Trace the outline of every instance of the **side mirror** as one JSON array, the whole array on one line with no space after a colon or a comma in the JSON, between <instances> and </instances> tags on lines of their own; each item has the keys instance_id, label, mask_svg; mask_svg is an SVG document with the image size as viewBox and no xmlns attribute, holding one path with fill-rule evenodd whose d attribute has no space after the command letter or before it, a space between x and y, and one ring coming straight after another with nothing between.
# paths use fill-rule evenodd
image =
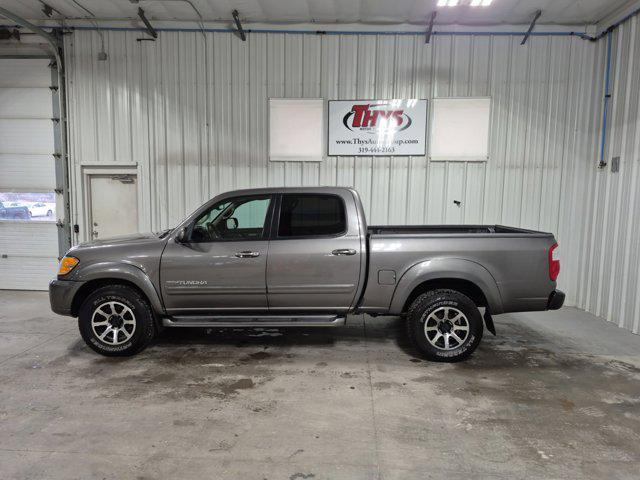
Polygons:
<instances>
[{"instance_id":1,"label":"side mirror","mask_svg":"<svg viewBox=\"0 0 640 480\"><path fill-rule=\"evenodd\" d=\"M175 238L175 241L182 244L187 242L187 229L186 227L182 227L179 232Z\"/></svg>"},{"instance_id":2,"label":"side mirror","mask_svg":"<svg viewBox=\"0 0 640 480\"><path fill-rule=\"evenodd\" d=\"M235 217L231 217L226 219L226 229L229 230L233 230L238 228L238 221Z\"/></svg>"}]
</instances>

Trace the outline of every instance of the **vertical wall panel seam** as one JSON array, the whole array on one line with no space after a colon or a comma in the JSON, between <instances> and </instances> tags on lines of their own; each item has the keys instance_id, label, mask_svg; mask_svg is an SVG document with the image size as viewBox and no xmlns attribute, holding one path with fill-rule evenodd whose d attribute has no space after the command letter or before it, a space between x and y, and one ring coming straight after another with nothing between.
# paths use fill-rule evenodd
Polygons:
<instances>
[{"instance_id":1,"label":"vertical wall panel seam","mask_svg":"<svg viewBox=\"0 0 640 480\"><path fill-rule=\"evenodd\" d=\"M596 126L600 121L594 117L601 113L600 108L602 104L599 94L603 77L600 73L604 71L603 59L604 59L603 49L595 45L596 54L585 61L581 77L586 78L594 77L596 81L590 92L592 100L589 105L588 112L588 119L585 123L587 130L598 131ZM577 305L586 309L587 299L587 294L590 282L589 271L592 259L592 247L591 238L593 227L593 221L583 221L581 230L580 243L580 249L582 253L578 258L578 268L577 273L578 285ZM595 155L593 159L587 158L585 169L586 173L586 184L589 197L583 201L585 205L585 218L592 217L598 170L594 167L589 169L589 163L595 163ZM592 138L588 145L589 151L593 152L597 147L597 136L592 134Z\"/></svg>"},{"instance_id":2,"label":"vertical wall panel seam","mask_svg":"<svg viewBox=\"0 0 640 480\"><path fill-rule=\"evenodd\" d=\"M638 302L637 295L628 295L631 281L629 274L632 263L632 251L631 247L634 237L633 233L636 229L636 225L637 212L635 212L638 183L638 176L640 148L640 121L638 121L638 113L640 113L640 95L637 95L637 91L640 86L640 77L638 68L634 68L635 58L634 54L638 43L634 41L634 37L638 35L638 22L637 18L631 22L630 43L631 52L629 56L627 97L624 103L631 108L635 108L635 129L628 119L629 110L627 109L626 127L623 136L626 140L626 134L632 135L634 140L631 152L627 152L626 141L622 142L621 160L628 165L623 170L629 170L630 184L629 192L630 198L627 204L626 225L623 257L623 269L621 281L621 286L619 324L627 317L627 310L634 310L633 305ZM637 334L639 320L636 314L633 318L631 329ZM631 101L629 97L635 90L636 98L635 105L631 105ZM640 272L636 272L634 280L637 287L639 283ZM618 202L618 216L623 212Z\"/></svg>"},{"instance_id":3,"label":"vertical wall panel seam","mask_svg":"<svg viewBox=\"0 0 640 480\"><path fill-rule=\"evenodd\" d=\"M511 108L507 116L507 123L505 129L505 157L503 165L501 182L502 181L499 215L501 220L500 223L504 223L504 195L506 176L507 161L506 156L508 152L509 134L511 131L513 122L511 117L512 113ZM507 59L508 57L506 79L511 80L512 71L513 67L512 63L513 52L513 42L508 42L508 52ZM507 84L504 95L508 102L512 102L511 93L511 82L510 80Z\"/></svg>"},{"instance_id":4,"label":"vertical wall panel seam","mask_svg":"<svg viewBox=\"0 0 640 480\"><path fill-rule=\"evenodd\" d=\"M482 192L482 197L481 216L480 220L483 224L486 220L486 198L485 191L487 184L487 179L495 165L496 158L495 151L495 145L493 145L493 136L490 132L488 146L489 157L485 163L484 174L484 182ZM488 73L487 78L487 94L491 96L494 87L493 80L493 61L494 37L489 35L488 42L488 48L487 69ZM496 108L494 99L492 97L491 108L492 110ZM494 112L492 111L490 115L490 121L493 122ZM496 126L491 123L490 128L495 128ZM489 167L489 162L492 162L492 167Z\"/></svg>"},{"instance_id":5,"label":"vertical wall panel seam","mask_svg":"<svg viewBox=\"0 0 640 480\"><path fill-rule=\"evenodd\" d=\"M545 77L547 82L547 87L546 91L547 97L546 101L547 105L547 113L544 124L544 130L541 148L542 156L541 169L539 183L538 187L540 191L537 208L538 212L536 226L539 229L542 223L543 197L544 190L545 174L555 175L553 158L549 158L547 149L550 135L550 124L552 108L552 103L553 95L552 90L554 89L552 61L552 49L554 45L553 39L549 39L547 43L548 54L546 64L546 73ZM559 172L562 176L563 163L561 158ZM558 231L557 221L556 223L554 231ZM569 59L566 64L567 68L571 63ZM549 162L551 161L551 168L549 173ZM562 185L561 177L559 185Z\"/></svg>"},{"instance_id":6,"label":"vertical wall panel seam","mask_svg":"<svg viewBox=\"0 0 640 480\"><path fill-rule=\"evenodd\" d=\"M589 251L589 260L586 264L586 275L587 281L584 287L584 308L589 311L591 311L591 298L589 294L590 293L593 281L593 267L595 264L595 251L594 246L596 242L597 204L599 193L599 178L602 172L600 170L596 170L591 174L593 183L590 187L589 192L591 192L590 212L591 222L585 222L585 226L591 229L588 231L589 239L588 245Z\"/></svg>"},{"instance_id":7,"label":"vertical wall panel seam","mask_svg":"<svg viewBox=\"0 0 640 480\"><path fill-rule=\"evenodd\" d=\"M393 47L392 49L393 61L391 62L394 67L394 71L395 73L391 81L393 82L392 88L392 92L396 91L398 82L396 74L397 74L397 35L393 35ZM391 195L392 189L390 185L387 191L387 198L385 222L387 224L389 224L390 217L390 213ZM387 162L385 166L387 171L387 177L390 181L392 177L391 170L391 162L389 157L383 157L385 162ZM357 74L357 68L356 70L356 76Z\"/></svg>"},{"instance_id":8,"label":"vertical wall panel seam","mask_svg":"<svg viewBox=\"0 0 640 480\"><path fill-rule=\"evenodd\" d=\"M97 116L98 110L98 97L97 99L98 91L97 80L99 77L96 73L97 66L94 61L91 66L92 71L90 79L94 113L93 117L94 135L95 141L93 145L93 161L98 162L100 161L99 147L98 143L99 133L99 129ZM93 49L93 34L88 35L89 59L92 59ZM80 158L80 162L82 162L82 155Z\"/></svg>"},{"instance_id":9,"label":"vertical wall panel seam","mask_svg":"<svg viewBox=\"0 0 640 480\"><path fill-rule=\"evenodd\" d=\"M474 54L475 38L476 38L473 34L470 38L469 47L470 54L467 60L468 78L467 86L466 91L466 96L472 96L472 87L475 79L474 75L475 71L473 67L474 61Z\"/></svg>"},{"instance_id":10,"label":"vertical wall panel seam","mask_svg":"<svg viewBox=\"0 0 640 480\"><path fill-rule=\"evenodd\" d=\"M607 214L611 192L611 175L608 174L607 168L603 168L602 172L605 178L603 179L604 187L604 201L600 210L602 214L602 234L599 240L599 265L598 276L596 280L596 315L602 315L602 301L603 289L606 288L604 284L604 277L605 261L607 254L607 247L606 243L608 230L609 218ZM613 80L613 95L617 97L618 88L620 84L620 62L619 56L621 47L622 37L618 31L614 33L616 40L614 77ZM611 157L611 142L615 137L617 123L616 120L617 116L618 102L612 102L610 128L608 137L609 141L606 151L607 158Z\"/></svg>"},{"instance_id":11,"label":"vertical wall panel seam","mask_svg":"<svg viewBox=\"0 0 640 480\"><path fill-rule=\"evenodd\" d=\"M598 187L598 177L600 172L594 168L588 168L588 186L589 198L587 199L588 205L586 215L590 217L591 221L583 222L583 234L582 245L585 249L585 254L581 257L580 267L587 273L584 275L579 275L579 281L581 282L580 289L579 305L588 311L589 297L588 293L591 287L591 272L594 260L593 255L593 251L595 223L595 205ZM599 95L602 89L600 83L604 77L604 68L602 63L604 58L603 52L599 45L595 48L598 50L595 61L590 65L591 69L590 73L597 76L596 88L592 94L593 99L591 115L600 114L600 109L595 107L596 102L602 108L602 100ZM599 121L597 121L592 118L589 125L599 132L599 127L594 127L595 124L599 125ZM596 144L595 138L591 143L591 147ZM586 282L581 280L586 277ZM595 157L593 162L595 165Z\"/></svg>"},{"instance_id":12,"label":"vertical wall panel seam","mask_svg":"<svg viewBox=\"0 0 640 480\"><path fill-rule=\"evenodd\" d=\"M563 187L562 189L567 159L567 146L569 135L567 131L571 124L570 122L566 122L565 129L563 136L562 145L561 166L559 170L560 179L559 186L560 184L559 201L559 208L562 208L563 202L563 198L565 194L565 190ZM566 65L566 78L567 78L564 96L567 105L569 105L571 81L571 67L573 59L573 38L571 41L568 51L568 57ZM560 214L557 219L556 229L560 230ZM542 215L542 207L540 210L540 216ZM541 216L539 218L539 223L541 220Z\"/></svg>"},{"instance_id":13,"label":"vertical wall panel seam","mask_svg":"<svg viewBox=\"0 0 640 480\"><path fill-rule=\"evenodd\" d=\"M163 94L162 105L163 124L164 168L164 177L165 189L164 198L168 200L169 184L169 157L168 153L169 149L169 145L168 141L169 133L167 126L167 114L169 97L168 93L169 87L165 78L164 69L165 71L165 55L167 55L164 42L160 43L159 44L162 54L161 53L160 75L163 86L162 89ZM169 208L160 209L164 212L162 225L164 227L169 224Z\"/></svg>"},{"instance_id":14,"label":"vertical wall panel seam","mask_svg":"<svg viewBox=\"0 0 640 480\"><path fill-rule=\"evenodd\" d=\"M624 190L624 186L623 179L626 180L626 168L624 163L626 151L626 141L628 129L631 90L630 85L634 62L634 42L629 43L630 52L627 56L626 77L624 81L626 86L625 91L623 109L623 116L621 142L619 172L617 193L615 203L615 210L613 244L611 266L608 284L609 295L607 305L607 317L614 321L613 310L614 295L618 287L616 279L618 281L616 268L619 250L620 244L620 227L621 203ZM623 317L620 315L617 322L619 326L622 326ZM618 61L622 64L622 60L619 56ZM631 26L633 32L633 22ZM624 298L620 299L624 302Z\"/></svg>"},{"instance_id":15,"label":"vertical wall panel seam","mask_svg":"<svg viewBox=\"0 0 640 480\"><path fill-rule=\"evenodd\" d=\"M369 218L373 218L373 197L374 175L375 167L374 163L376 158L372 156L371 161L372 166L371 171L369 191ZM378 75L376 66L374 61L373 76L374 80L373 85L377 85L377 77ZM378 48L379 37L375 37L375 52L374 59L378 57L377 56L377 52ZM357 41L359 45L360 36L359 36ZM376 95L375 88L374 90L374 96Z\"/></svg>"},{"instance_id":16,"label":"vertical wall panel seam","mask_svg":"<svg viewBox=\"0 0 640 480\"><path fill-rule=\"evenodd\" d=\"M117 147L115 109L114 100L115 96L112 87L112 70L111 72L112 62L106 62L107 70L105 77L106 79L105 90L108 97L108 101L109 109L108 114L109 118L108 119L111 129L111 137L112 145L111 150L113 157L107 160L116 164ZM111 41L113 35L109 35L108 49L110 48L115 41Z\"/></svg>"}]
</instances>

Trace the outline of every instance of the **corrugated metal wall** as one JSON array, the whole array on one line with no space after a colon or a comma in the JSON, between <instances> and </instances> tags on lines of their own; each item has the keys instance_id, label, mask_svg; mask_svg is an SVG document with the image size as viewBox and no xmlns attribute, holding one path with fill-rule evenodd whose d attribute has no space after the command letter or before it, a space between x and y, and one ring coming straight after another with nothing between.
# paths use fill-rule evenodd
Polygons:
<instances>
[{"instance_id":1,"label":"corrugated metal wall","mask_svg":"<svg viewBox=\"0 0 640 480\"><path fill-rule=\"evenodd\" d=\"M609 118L605 156L608 165L602 169L594 168L594 162L580 161L576 168L579 178L575 197L572 203L576 215L585 219L573 222L581 230L576 252L575 277L575 305L609 320L636 333L640 330L640 113L640 19L636 17L624 24L612 34L611 101L608 110ZM611 172L612 157L620 157L620 169L618 173ZM595 131L596 142L600 142L599 131ZM599 91L604 92L601 83Z\"/></svg>"},{"instance_id":2,"label":"corrugated metal wall","mask_svg":"<svg viewBox=\"0 0 640 480\"><path fill-rule=\"evenodd\" d=\"M245 43L231 33L162 32L157 42L136 41L145 35L139 32L104 32L108 62L96 61L101 42L97 32L77 31L66 37L68 72L71 156L73 163L73 213L82 233L88 231L83 224L82 166L138 164L140 182L141 229L159 229L173 225L188 212L217 193L235 188L270 185L354 185L363 197L370 223L499 223L558 232L564 250L562 285L569 293L569 303L584 303L584 248L590 231L584 220L592 212L587 189L593 187L598 148L597 135L601 114L605 42L593 43L574 37L547 36L533 37L522 47L518 36L438 36L427 46L422 36L360 35L249 34ZM325 99L376 98L431 98L446 96L491 96L493 100L489 162L429 162L426 157L328 158L320 163L268 162L267 98L272 97L321 97Z\"/></svg>"}]
</instances>

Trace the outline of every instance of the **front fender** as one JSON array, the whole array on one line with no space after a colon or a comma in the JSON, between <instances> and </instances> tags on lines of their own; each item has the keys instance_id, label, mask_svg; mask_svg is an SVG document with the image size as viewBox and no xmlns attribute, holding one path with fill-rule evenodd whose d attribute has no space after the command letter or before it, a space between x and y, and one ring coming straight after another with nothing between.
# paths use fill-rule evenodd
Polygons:
<instances>
[{"instance_id":1,"label":"front fender","mask_svg":"<svg viewBox=\"0 0 640 480\"><path fill-rule=\"evenodd\" d=\"M137 286L146 296L155 312L160 313L164 312L164 307L157 291L148 275L141 269L133 265L119 262L97 262L83 267L74 274L73 281L88 282L94 280L116 279L123 280L130 282Z\"/></svg>"},{"instance_id":2,"label":"front fender","mask_svg":"<svg viewBox=\"0 0 640 480\"><path fill-rule=\"evenodd\" d=\"M405 272L398 283L393 295L389 311L392 314L396 315L401 313L406 302L412 292L421 284L428 281L443 279L451 279L468 281L476 285L483 293L487 301L492 314L498 314L503 312L501 296L495 280L488 270L478 263L468 260L456 258L436 258L415 264Z\"/></svg>"}]
</instances>

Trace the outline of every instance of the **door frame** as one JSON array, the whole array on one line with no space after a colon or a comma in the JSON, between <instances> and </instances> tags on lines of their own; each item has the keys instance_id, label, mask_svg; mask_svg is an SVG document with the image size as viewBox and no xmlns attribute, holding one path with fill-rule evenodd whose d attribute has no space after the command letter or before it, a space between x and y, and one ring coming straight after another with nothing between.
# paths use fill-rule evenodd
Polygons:
<instances>
[{"instance_id":1,"label":"door frame","mask_svg":"<svg viewBox=\"0 0 640 480\"><path fill-rule=\"evenodd\" d=\"M272 233L273 217L276 207L277 194L271 192L263 193L235 194L219 199L214 198L203 205L180 224L169 238L163 253L160 271L161 282L161 293L164 299L167 312L171 314L199 313L240 312L244 311L259 312L265 312L269 310L266 276L269 246ZM208 246L210 251L205 254L210 256L212 251L216 253L218 260L228 267L230 263L223 261L225 249L236 244L246 244L247 247L240 245L230 250L254 249L253 245L258 244L258 248L264 243L264 270L260 277L264 281L263 291L259 293L241 290L247 286L231 285L237 290L230 290L228 281L223 288L215 285L209 285L209 279L197 278L171 278L175 273L175 258L179 259L178 263L182 265L184 261L175 253L177 248L187 248L194 252L201 250ZM258 198L268 198L270 202L265 215L263 234L261 238L227 239L220 239L198 242L187 242L181 245L176 240L179 231L185 229L191 235L196 221L201 215L209 210L217 203L242 199L255 199ZM171 304L172 296L181 293L168 291L169 282L184 290L185 294L189 294L197 303L199 295L225 295L237 298L241 295L264 295L264 305L243 306L211 305L202 306L184 305L185 299L178 299L183 305ZM215 252L215 245L220 246L219 252ZM259 298L251 298L252 301L259 301ZM219 288L219 292L210 290ZM181 281L186 285L180 285Z\"/></svg>"},{"instance_id":2,"label":"door frame","mask_svg":"<svg viewBox=\"0 0 640 480\"><path fill-rule=\"evenodd\" d=\"M138 204L137 213L137 217L138 231L140 228L140 190L139 186L140 180L139 170L138 166L131 166L114 165L110 166L94 166L82 168L83 201L84 219L83 217L84 227L83 229L85 242L93 240L92 233L92 226L91 181L91 176L132 175L136 177L136 195Z\"/></svg>"}]
</instances>

